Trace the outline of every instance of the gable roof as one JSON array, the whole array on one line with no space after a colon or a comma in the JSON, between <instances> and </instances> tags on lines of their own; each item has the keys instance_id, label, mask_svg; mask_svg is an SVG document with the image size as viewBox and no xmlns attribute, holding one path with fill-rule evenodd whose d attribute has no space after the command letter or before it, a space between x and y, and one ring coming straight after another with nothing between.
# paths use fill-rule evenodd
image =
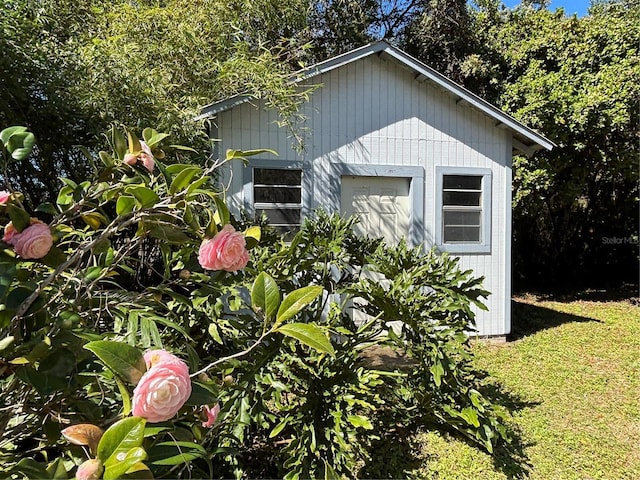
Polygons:
<instances>
[{"instance_id":1,"label":"gable roof","mask_svg":"<svg viewBox=\"0 0 640 480\"><path fill-rule=\"evenodd\" d=\"M510 129L513 135L513 147L528 155L542 148L550 150L555 146L553 142L520 122L513 117L459 85L425 64L385 41L381 40L364 46L316 64L297 72L294 83L326 73L345 65L375 54L388 56L414 72L416 80L421 82L429 81L448 92L456 98L457 103L469 105L494 119L497 127ZM237 95L203 107L197 119L209 118L247 102L253 98L248 95Z\"/></svg>"}]
</instances>

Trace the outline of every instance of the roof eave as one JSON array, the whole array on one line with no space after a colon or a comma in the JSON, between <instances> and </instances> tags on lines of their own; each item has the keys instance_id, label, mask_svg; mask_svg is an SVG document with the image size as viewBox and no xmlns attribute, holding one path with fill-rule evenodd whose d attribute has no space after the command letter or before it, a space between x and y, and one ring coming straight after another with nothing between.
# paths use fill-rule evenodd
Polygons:
<instances>
[{"instance_id":1,"label":"roof eave","mask_svg":"<svg viewBox=\"0 0 640 480\"><path fill-rule=\"evenodd\" d=\"M521 136L533 143L530 147L523 143L526 149L527 156L539 149L551 150L556 145L548 139L523 124L508 114L406 53L394 47L384 40L380 40L324 61L297 72L292 81L296 83L331 71L342 66L374 54L386 54L412 69L417 73L416 77L420 82L428 79L458 97L458 101L463 101L467 104L474 107L497 121L497 126L510 129L514 136ZM244 103L253 99L248 95L238 95L213 103L203 108L197 120L205 119Z\"/></svg>"}]
</instances>

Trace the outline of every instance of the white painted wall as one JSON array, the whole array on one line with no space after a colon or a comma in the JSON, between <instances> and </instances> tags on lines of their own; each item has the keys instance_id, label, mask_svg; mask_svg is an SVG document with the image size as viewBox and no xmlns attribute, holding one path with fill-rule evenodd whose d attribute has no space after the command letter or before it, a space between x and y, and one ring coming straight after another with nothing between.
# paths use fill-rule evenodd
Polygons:
<instances>
[{"instance_id":1,"label":"white painted wall","mask_svg":"<svg viewBox=\"0 0 640 480\"><path fill-rule=\"evenodd\" d=\"M265 111L247 103L217 115L218 137L222 139L221 152L228 148L252 149L257 148L270 148L279 152L279 161L302 162L306 179L312 187L308 209L339 202L340 195L335 190L336 181L331 182L332 164L340 162L352 165L367 165L420 167L424 169L424 239L427 247L433 246L435 231L435 171L437 166L455 166L490 169L492 173L492 225L490 254L461 254L461 266L485 277L485 289L492 292L487 304L489 312L479 312L477 320L480 335L503 335L510 331L511 145L511 133L495 126L496 121L468 106L458 105L451 94L430 84L417 81L413 72L392 59L372 55L311 79L310 82L322 85L303 108L309 130L304 151L296 153L286 130L276 126L277 112ZM228 173L230 205L237 209L243 206L243 166L236 162Z\"/></svg>"}]
</instances>

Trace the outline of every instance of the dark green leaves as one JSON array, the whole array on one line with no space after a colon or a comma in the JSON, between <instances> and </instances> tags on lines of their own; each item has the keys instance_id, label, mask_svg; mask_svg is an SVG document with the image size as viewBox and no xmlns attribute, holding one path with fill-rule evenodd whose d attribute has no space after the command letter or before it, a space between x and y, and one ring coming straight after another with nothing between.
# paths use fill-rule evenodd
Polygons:
<instances>
[{"instance_id":1,"label":"dark green leaves","mask_svg":"<svg viewBox=\"0 0 640 480\"><path fill-rule=\"evenodd\" d=\"M124 343L101 340L88 343L83 347L92 352L111 370L132 385L136 385L146 370L146 365L143 357L139 350Z\"/></svg>"}]
</instances>

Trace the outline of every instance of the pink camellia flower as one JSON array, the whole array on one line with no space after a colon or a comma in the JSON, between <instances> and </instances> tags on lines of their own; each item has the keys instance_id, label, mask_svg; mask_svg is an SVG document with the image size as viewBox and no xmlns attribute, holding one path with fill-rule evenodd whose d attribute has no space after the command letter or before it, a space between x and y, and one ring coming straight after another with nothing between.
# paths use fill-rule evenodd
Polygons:
<instances>
[{"instance_id":1,"label":"pink camellia flower","mask_svg":"<svg viewBox=\"0 0 640 480\"><path fill-rule=\"evenodd\" d=\"M150 148L144 141L139 141L143 151L141 152L139 157L142 162L143 166L150 172L154 171L155 164L155 160L153 156L152 152Z\"/></svg>"},{"instance_id":2,"label":"pink camellia flower","mask_svg":"<svg viewBox=\"0 0 640 480\"><path fill-rule=\"evenodd\" d=\"M155 169L155 160L150 147L143 141L140 141L140 145L142 149L137 156L133 153L127 153L124 157L123 162L129 165L134 165L140 161L145 168L151 172Z\"/></svg>"},{"instance_id":3,"label":"pink camellia flower","mask_svg":"<svg viewBox=\"0 0 640 480\"><path fill-rule=\"evenodd\" d=\"M78 468L76 472L76 480L97 480L101 479L104 469L102 463L99 459L91 459L82 463Z\"/></svg>"},{"instance_id":4,"label":"pink camellia flower","mask_svg":"<svg viewBox=\"0 0 640 480\"><path fill-rule=\"evenodd\" d=\"M10 234L10 238L7 242L13 246L16 253L21 257L25 259L39 259L47 255L53 245L53 238L50 229L48 225L36 219L32 219L32 224L21 232ZM7 235L6 228L5 230L5 238Z\"/></svg>"},{"instance_id":5,"label":"pink camellia flower","mask_svg":"<svg viewBox=\"0 0 640 480\"><path fill-rule=\"evenodd\" d=\"M6 205L10 199L11 193L7 191L0 191L0 205Z\"/></svg>"},{"instance_id":6,"label":"pink camellia flower","mask_svg":"<svg viewBox=\"0 0 640 480\"><path fill-rule=\"evenodd\" d=\"M167 352L151 351L149 357L151 366L142 377L133 392L132 411L133 415L145 418L151 423L163 422L175 416L191 394L192 388L187 365L176 357ZM157 355L156 364L151 357Z\"/></svg>"},{"instance_id":7,"label":"pink camellia flower","mask_svg":"<svg viewBox=\"0 0 640 480\"><path fill-rule=\"evenodd\" d=\"M221 405L217 404L212 407L205 405L202 406L202 412L205 417L206 415L206 421L202 421L202 426L207 428L213 426L217 418L220 411L220 406Z\"/></svg>"},{"instance_id":8,"label":"pink camellia flower","mask_svg":"<svg viewBox=\"0 0 640 480\"><path fill-rule=\"evenodd\" d=\"M11 245L13 237L18 233L12 222L10 221L4 228L4 234L2 240L7 243Z\"/></svg>"},{"instance_id":9,"label":"pink camellia flower","mask_svg":"<svg viewBox=\"0 0 640 480\"><path fill-rule=\"evenodd\" d=\"M127 153L124 157L123 162L129 165L134 165L137 163L138 159L138 158L135 154L131 153Z\"/></svg>"},{"instance_id":10,"label":"pink camellia flower","mask_svg":"<svg viewBox=\"0 0 640 480\"><path fill-rule=\"evenodd\" d=\"M201 245L199 250L198 261L203 268L209 270L222 270L230 272L234 272L245 267L249 260L249 255L246 249L246 243L243 234L235 231L234 227L230 225L225 225L222 230L211 239L205 239Z\"/></svg>"}]
</instances>

